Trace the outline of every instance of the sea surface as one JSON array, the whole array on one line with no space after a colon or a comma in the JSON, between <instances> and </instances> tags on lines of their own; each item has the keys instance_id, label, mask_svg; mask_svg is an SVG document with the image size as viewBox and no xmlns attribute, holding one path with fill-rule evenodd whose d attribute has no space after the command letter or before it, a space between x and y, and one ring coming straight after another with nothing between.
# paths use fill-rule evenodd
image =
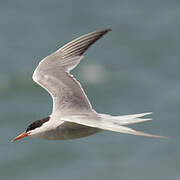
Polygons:
<instances>
[{"instance_id":1,"label":"sea surface","mask_svg":"<svg viewBox=\"0 0 180 180\"><path fill-rule=\"evenodd\" d=\"M180 174L180 1L174 0L111 0L32 0L28 1L20 0L13 1L9 0L0 0L0 7L0 180L7 180L72 180L156 180L180 180ZM31 77L33 72L39 61L67 42L81 35L95 30L106 28L113 28L110 32L95 44L86 52L85 57L78 67L73 72L74 76L80 81L93 106L97 112L108 113L114 115L122 115L146 112L153 112L152 121L129 126L140 131L166 136L170 139L156 139L140 137L105 131L82 139L63 141L44 141L31 138L27 138L10 144L10 140L23 131L32 122L47 116L51 113L52 103L50 95L33 81Z\"/></svg>"}]
</instances>

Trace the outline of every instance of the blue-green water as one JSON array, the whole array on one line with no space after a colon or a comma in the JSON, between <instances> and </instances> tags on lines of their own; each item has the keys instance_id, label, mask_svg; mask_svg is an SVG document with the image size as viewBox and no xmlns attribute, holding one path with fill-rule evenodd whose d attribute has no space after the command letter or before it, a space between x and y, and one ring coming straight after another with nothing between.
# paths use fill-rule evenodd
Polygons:
<instances>
[{"instance_id":1,"label":"blue-green water","mask_svg":"<svg viewBox=\"0 0 180 180\"><path fill-rule=\"evenodd\" d=\"M99 1L95 0L50 0L28 1L18 0L14 1L6 0L0 0L0 7L0 117L1 121L0 132L0 179L7 180L19 180L24 179L28 180L67 179L90 180L95 179L112 180L149 180L153 179L164 180L180 180L180 172L180 95L180 2L175 0L135 0L113 1L103 0ZM40 60L65 43L82 34L102 28L113 28L111 32L89 49L83 61L73 72L82 84L93 106L97 111L116 115L121 114L129 114L153 111L153 121L131 126L136 129L155 134L170 136L168 140L153 139L120 134L111 132L104 132L82 139L67 141L44 141L28 138L16 143L10 143L9 140L25 129L29 123L46 116L51 112L52 104L50 96L41 88L32 81L31 76L34 69Z\"/></svg>"}]
</instances>

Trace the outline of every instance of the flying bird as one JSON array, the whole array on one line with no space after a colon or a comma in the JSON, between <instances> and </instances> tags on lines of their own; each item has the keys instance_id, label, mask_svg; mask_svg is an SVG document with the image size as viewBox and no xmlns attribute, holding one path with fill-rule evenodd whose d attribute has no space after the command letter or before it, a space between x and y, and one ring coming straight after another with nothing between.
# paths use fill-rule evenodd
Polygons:
<instances>
[{"instance_id":1,"label":"flying bird","mask_svg":"<svg viewBox=\"0 0 180 180\"><path fill-rule=\"evenodd\" d=\"M148 121L152 119L146 118L140 118L146 115L150 115L152 112L146 113L136 114L130 115L114 116L106 114L101 114L96 112L92 107L85 93L80 84L73 76L70 71L78 65L82 59L85 52L89 47L104 35L112 29L105 29L103 30L98 30L84 35L66 44L62 47L53 53L41 60L39 64L35 70L32 77L34 81L46 90L47 90L52 97L53 101L53 109L51 115L45 118L36 121L29 125L25 131L18 136L14 138L11 142L13 142L24 137L29 136L36 138L48 140L66 140L79 138L88 136L104 130L112 131L127 134L159 138L163 136L155 135L137 131L125 126L131 124Z\"/></svg>"}]
</instances>

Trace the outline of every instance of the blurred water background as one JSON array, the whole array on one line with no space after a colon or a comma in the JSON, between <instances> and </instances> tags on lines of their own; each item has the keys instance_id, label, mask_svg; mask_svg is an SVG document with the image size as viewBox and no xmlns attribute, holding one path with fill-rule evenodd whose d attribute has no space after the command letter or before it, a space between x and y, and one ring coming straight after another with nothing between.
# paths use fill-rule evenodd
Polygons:
<instances>
[{"instance_id":1,"label":"blurred water background","mask_svg":"<svg viewBox=\"0 0 180 180\"><path fill-rule=\"evenodd\" d=\"M180 180L180 175L180 56L180 2L176 0L153 0L149 1L143 0L105 0L101 1L93 0L37 0L26 1L20 0L13 1L7 0L0 0L0 7L0 128L0 179L5 180L32 180L65 179L90 180L95 179L102 180L149 180L153 179L164 180ZM171 137L167 140L154 139L120 134L111 132L104 132L85 138L69 141L44 141L28 138L15 143L10 143L9 140L25 129L31 122L47 116L51 111L52 105L51 98L48 93L32 81L31 76L39 61L65 43L83 34L102 28L112 28L113 31L109 33L89 49L80 65L73 72L76 77L82 84L94 108L99 112L109 113L114 115L139 113L153 111L153 121L130 126L138 130Z\"/></svg>"}]
</instances>

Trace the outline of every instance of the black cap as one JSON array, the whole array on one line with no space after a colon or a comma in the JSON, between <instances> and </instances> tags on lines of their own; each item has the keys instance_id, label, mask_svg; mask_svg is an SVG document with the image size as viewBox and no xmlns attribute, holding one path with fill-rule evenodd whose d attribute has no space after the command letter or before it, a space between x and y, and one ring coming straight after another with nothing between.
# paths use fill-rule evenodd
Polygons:
<instances>
[{"instance_id":1,"label":"black cap","mask_svg":"<svg viewBox=\"0 0 180 180\"><path fill-rule=\"evenodd\" d=\"M27 133L29 131L35 129L41 126L46 122L49 121L50 117L45 117L47 118L44 118L40 120L38 120L29 125L27 129L26 130Z\"/></svg>"}]
</instances>

